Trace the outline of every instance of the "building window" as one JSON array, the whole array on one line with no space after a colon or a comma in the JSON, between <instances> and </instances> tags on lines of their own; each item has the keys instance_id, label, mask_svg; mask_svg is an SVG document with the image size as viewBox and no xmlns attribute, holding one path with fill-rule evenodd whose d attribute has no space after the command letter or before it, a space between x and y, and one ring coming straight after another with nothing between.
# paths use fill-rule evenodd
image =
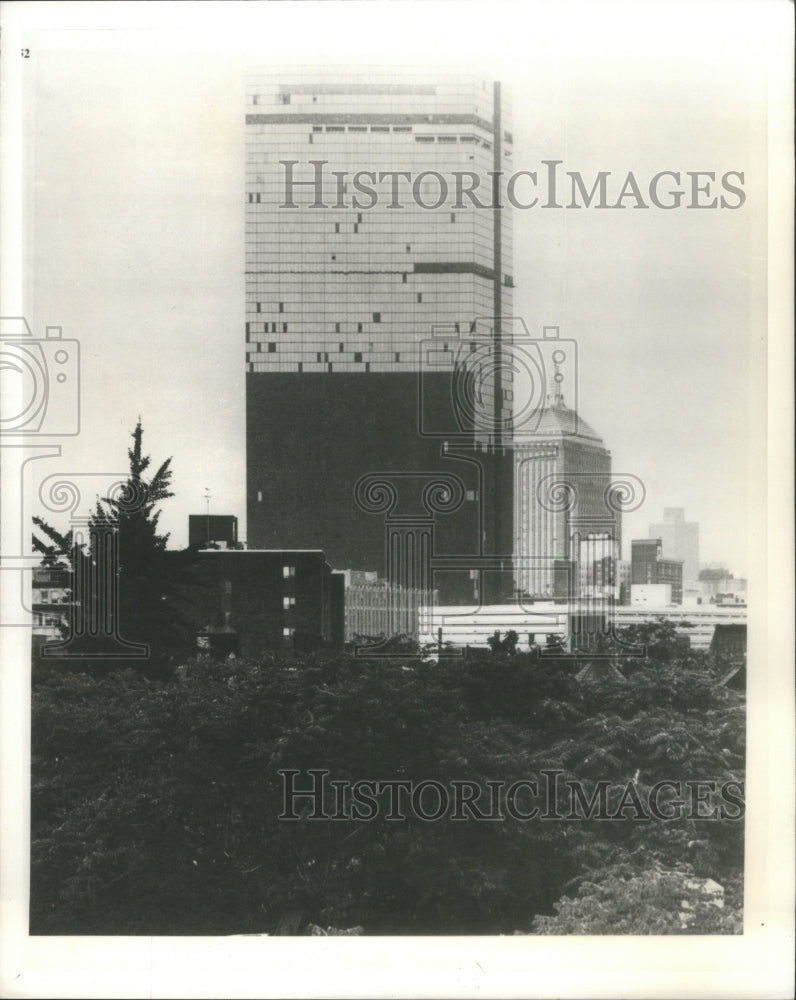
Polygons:
<instances>
[{"instance_id":1,"label":"building window","mask_svg":"<svg viewBox=\"0 0 796 1000\"><path fill-rule=\"evenodd\" d=\"M456 219L456 217L455 213L451 213L450 219L451 223L455 223Z\"/></svg>"},{"instance_id":2,"label":"building window","mask_svg":"<svg viewBox=\"0 0 796 1000\"><path fill-rule=\"evenodd\" d=\"M358 213L357 219L357 223L361 223L363 220L363 218L362 213Z\"/></svg>"},{"instance_id":3,"label":"building window","mask_svg":"<svg viewBox=\"0 0 796 1000\"><path fill-rule=\"evenodd\" d=\"M332 254L331 256L331 260L334 261L336 261L336 255Z\"/></svg>"},{"instance_id":4,"label":"building window","mask_svg":"<svg viewBox=\"0 0 796 1000\"><path fill-rule=\"evenodd\" d=\"M394 355L395 361L396 362L400 362L400 352L395 352L395 357Z\"/></svg>"},{"instance_id":5,"label":"building window","mask_svg":"<svg viewBox=\"0 0 796 1000\"><path fill-rule=\"evenodd\" d=\"M359 227L358 223L354 223L353 226L353 231L355 234L359 232Z\"/></svg>"},{"instance_id":6,"label":"building window","mask_svg":"<svg viewBox=\"0 0 796 1000\"><path fill-rule=\"evenodd\" d=\"M296 567L289 565L283 565L283 579L290 579L295 578L296 572Z\"/></svg>"},{"instance_id":7,"label":"building window","mask_svg":"<svg viewBox=\"0 0 796 1000\"><path fill-rule=\"evenodd\" d=\"M407 273L403 273L402 276L402 283L407 283Z\"/></svg>"},{"instance_id":8,"label":"building window","mask_svg":"<svg viewBox=\"0 0 796 1000\"><path fill-rule=\"evenodd\" d=\"M291 103L291 94L282 94L281 97L281 102L283 105L287 105Z\"/></svg>"},{"instance_id":9,"label":"building window","mask_svg":"<svg viewBox=\"0 0 796 1000\"><path fill-rule=\"evenodd\" d=\"M411 246L407 244L405 248L406 252L410 252L411 250Z\"/></svg>"},{"instance_id":10,"label":"building window","mask_svg":"<svg viewBox=\"0 0 796 1000\"><path fill-rule=\"evenodd\" d=\"M358 363L362 363L363 357L362 352L355 352L354 357L354 361Z\"/></svg>"},{"instance_id":11,"label":"building window","mask_svg":"<svg viewBox=\"0 0 796 1000\"><path fill-rule=\"evenodd\" d=\"M335 332L338 333L340 332L340 323L336 321L335 326ZM340 345L340 350L342 350L342 345Z\"/></svg>"},{"instance_id":12,"label":"building window","mask_svg":"<svg viewBox=\"0 0 796 1000\"><path fill-rule=\"evenodd\" d=\"M258 302L256 304L256 312L259 313L261 312L261 304L262 303Z\"/></svg>"},{"instance_id":13,"label":"building window","mask_svg":"<svg viewBox=\"0 0 796 1000\"><path fill-rule=\"evenodd\" d=\"M422 303L422 293L417 293L417 301L418 303Z\"/></svg>"},{"instance_id":14,"label":"building window","mask_svg":"<svg viewBox=\"0 0 796 1000\"><path fill-rule=\"evenodd\" d=\"M279 313L283 313L284 311L284 303L279 301L278 308Z\"/></svg>"},{"instance_id":15,"label":"building window","mask_svg":"<svg viewBox=\"0 0 796 1000\"><path fill-rule=\"evenodd\" d=\"M287 333L288 331L288 325L287 323L283 323L282 327L282 331L283 333Z\"/></svg>"},{"instance_id":16,"label":"building window","mask_svg":"<svg viewBox=\"0 0 796 1000\"><path fill-rule=\"evenodd\" d=\"M335 233L338 234L340 233L340 225L339 223L335 223Z\"/></svg>"},{"instance_id":17,"label":"building window","mask_svg":"<svg viewBox=\"0 0 796 1000\"><path fill-rule=\"evenodd\" d=\"M344 345L343 343L339 343L338 347L339 353L343 353L344 349ZM339 332L339 331L340 330L336 331ZM338 326L339 328L339 323Z\"/></svg>"},{"instance_id":18,"label":"building window","mask_svg":"<svg viewBox=\"0 0 796 1000\"><path fill-rule=\"evenodd\" d=\"M283 599L283 609L288 610L292 609L295 605L296 601L295 597L289 596L285 596Z\"/></svg>"},{"instance_id":19,"label":"building window","mask_svg":"<svg viewBox=\"0 0 796 1000\"><path fill-rule=\"evenodd\" d=\"M295 630L289 627L285 627L282 631L283 637L288 638L293 637Z\"/></svg>"},{"instance_id":20,"label":"building window","mask_svg":"<svg viewBox=\"0 0 796 1000\"><path fill-rule=\"evenodd\" d=\"M357 329L359 333L363 332L363 325L361 322L357 324Z\"/></svg>"},{"instance_id":21,"label":"building window","mask_svg":"<svg viewBox=\"0 0 796 1000\"><path fill-rule=\"evenodd\" d=\"M478 490L466 490L466 501L474 501L478 500ZM476 573L479 571L475 571Z\"/></svg>"},{"instance_id":22,"label":"building window","mask_svg":"<svg viewBox=\"0 0 796 1000\"><path fill-rule=\"evenodd\" d=\"M258 491L257 494L257 500L258 502L262 502L263 496L262 491Z\"/></svg>"},{"instance_id":23,"label":"building window","mask_svg":"<svg viewBox=\"0 0 796 1000\"><path fill-rule=\"evenodd\" d=\"M276 351L277 346L275 342L268 342L268 353L275 353Z\"/></svg>"},{"instance_id":24,"label":"building window","mask_svg":"<svg viewBox=\"0 0 796 1000\"><path fill-rule=\"evenodd\" d=\"M224 580L224 593L226 596L230 596L232 592L232 582L229 580Z\"/></svg>"},{"instance_id":25,"label":"building window","mask_svg":"<svg viewBox=\"0 0 796 1000\"><path fill-rule=\"evenodd\" d=\"M373 322L378 324L381 320L381 313L379 312L375 312L371 315L373 315Z\"/></svg>"}]
</instances>

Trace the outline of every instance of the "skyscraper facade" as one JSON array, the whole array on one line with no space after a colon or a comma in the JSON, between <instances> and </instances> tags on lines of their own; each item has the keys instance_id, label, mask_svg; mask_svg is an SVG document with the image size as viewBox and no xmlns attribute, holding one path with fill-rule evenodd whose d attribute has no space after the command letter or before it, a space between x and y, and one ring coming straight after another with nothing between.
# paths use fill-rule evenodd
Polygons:
<instances>
[{"instance_id":1,"label":"skyscraper facade","mask_svg":"<svg viewBox=\"0 0 796 1000\"><path fill-rule=\"evenodd\" d=\"M664 558L681 560L683 564L683 579L687 581L696 581L699 576L699 523L685 521L685 512L683 508L664 508L662 523L649 525L649 538L653 539L657 538L661 539Z\"/></svg>"},{"instance_id":2,"label":"skyscraper facade","mask_svg":"<svg viewBox=\"0 0 796 1000\"><path fill-rule=\"evenodd\" d=\"M396 583L413 586L450 588L462 598L478 596L479 575L456 564L456 558L511 557L513 489L510 457L497 432L478 441L478 428L458 411L453 373L461 354L500 342L503 316L511 314L511 225L506 210L492 205L491 175L510 164L512 131L500 84L453 74L418 74L378 68L366 70L251 70L246 97L246 348L248 544L257 547L323 547L334 566L389 573L402 565ZM434 581L408 578L431 551L451 556L451 566ZM486 403L500 413L506 398L498 381Z\"/></svg>"},{"instance_id":3,"label":"skyscraper facade","mask_svg":"<svg viewBox=\"0 0 796 1000\"><path fill-rule=\"evenodd\" d=\"M588 597L618 597L617 565L621 552L621 513L611 494L611 455L600 437L575 411L564 404L562 395L552 393L543 412L534 440L515 445L515 574L518 593L525 598L563 600Z\"/></svg>"}]
</instances>

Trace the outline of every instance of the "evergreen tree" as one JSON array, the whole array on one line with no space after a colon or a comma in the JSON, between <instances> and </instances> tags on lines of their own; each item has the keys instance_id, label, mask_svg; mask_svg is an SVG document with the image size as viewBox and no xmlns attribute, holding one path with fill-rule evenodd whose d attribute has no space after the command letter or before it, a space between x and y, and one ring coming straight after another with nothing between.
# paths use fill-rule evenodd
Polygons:
<instances>
[{"instance_id":1,"label":"evergreen tree","mask_svg":"<svg viewBox=\"0 0 796 1000\"><path fill-rule=\"evenodd\" d=\"M62 535L38 517L33 521L49 542L34 537L34 548L44 556L44 562L62 559L72 570L72 598L67 640L61 652L68 660L80 660L81 669L106 668L111 664L135 667L158 675L192 652L195 641L186 611L185 589L190 554L167 550L168 534L159 533L160 504L174 496L171 486L171 458L166 459L149 478L147 474L152 459L142 451L143 431L140 418L132 434L133 446L128 451L129 475L113 495L99 498L89 520L87 542L76 545L72 531Z\"/></svg>"}]
</instances>

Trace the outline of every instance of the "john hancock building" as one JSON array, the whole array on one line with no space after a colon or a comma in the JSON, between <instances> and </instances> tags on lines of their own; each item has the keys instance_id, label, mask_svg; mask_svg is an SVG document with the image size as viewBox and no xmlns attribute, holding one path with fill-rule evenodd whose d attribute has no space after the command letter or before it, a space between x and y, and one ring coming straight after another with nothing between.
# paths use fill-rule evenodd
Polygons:
<instances>
[{"instance_id":1,"label":"john hancock building","mask_svg":"<svg viewBox=\"0 0 796 1000\"><path fill-rule=\"evenodd\" d=\"M527 590L527 580L515 581L513 558L521 512L515 511L516 382L527 376L543 397L561 368L574 380L574 360L561 344L540 337L518 366L510 358L512 341L529 337L513 317L512 218L492 186L495 173L511 174L512 132L504 91L499 83L455 74L406 72L388 68L317 70L250 70L246 98L246 194L247 492L248 545L255 548L321 548L336 569L374 570L396 583L438 591L441 603L498 603ZM555 405L547 395L532 406ZM477 190L476 201L461 189Z\"/></svg>"}]
</instances>

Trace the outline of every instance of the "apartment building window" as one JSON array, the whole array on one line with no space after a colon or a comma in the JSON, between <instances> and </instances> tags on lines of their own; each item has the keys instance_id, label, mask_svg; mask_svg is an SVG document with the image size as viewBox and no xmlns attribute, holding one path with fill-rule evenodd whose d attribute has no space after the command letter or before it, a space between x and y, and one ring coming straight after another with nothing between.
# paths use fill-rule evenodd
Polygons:
<instances>
[{"instance_id":1,"label":"apartment building window","mask_svg":"<svg viewBox=\"0 0 796 1000\"><path fill-rule=\"evenodd\" d=\"M357 362L361 363L363 359L363 357L362 352L355 352L354 357L354 361Z\"/></svg>"},{"instance_id":2,"label":"apartment building window","mask_svg":"<svg viewBox=\"0 0 796 1000\"><path fill-rule=\"evenodd\" d=\"M282 629L282 634L284 638L290 638L294 635L295 629L290 627L286 627Z\"/></svg>"},{"instance_id":3,"label":"apartment building window","mask_svg":"<svg viewBox=\"0 0 796 1000\"><path fill-rule=\"evenodd\" d=\"M289 596L283 597L283 609L288 610L292 609L295 605L296 601L295 597Z\"/></svg>"},{"instance_id":4,"label":"apartment building window","mask_svg":"<svg viewBox=\"0 0 796 1000\"><path fill-rule=\"evenodd\" d=\"M379 312L375 312L371 315L373 315L373 323L377 323L381 322L381 313Z\"/></svg>"},{"instance_id":5,"label":"apartment building window","mask_svg":"<svg viewBox=\"0 0 796 1000\"><path fill-rule=\"evenodd\" d=\"M295 578L296 572L296 567L291 565L283 565L283 579L290 579Z\"/></svg>"},{"instance_id":6,"label":"apartment building window","mask_svg":"<svg viewBox=\"0 0 796 1000\"><path fill-rule=\"evenodd\" d=\"M276 346L277 348L276 342L268 342L268 353L275 353L276 351Z\"/></svg>"}]
</instances>

